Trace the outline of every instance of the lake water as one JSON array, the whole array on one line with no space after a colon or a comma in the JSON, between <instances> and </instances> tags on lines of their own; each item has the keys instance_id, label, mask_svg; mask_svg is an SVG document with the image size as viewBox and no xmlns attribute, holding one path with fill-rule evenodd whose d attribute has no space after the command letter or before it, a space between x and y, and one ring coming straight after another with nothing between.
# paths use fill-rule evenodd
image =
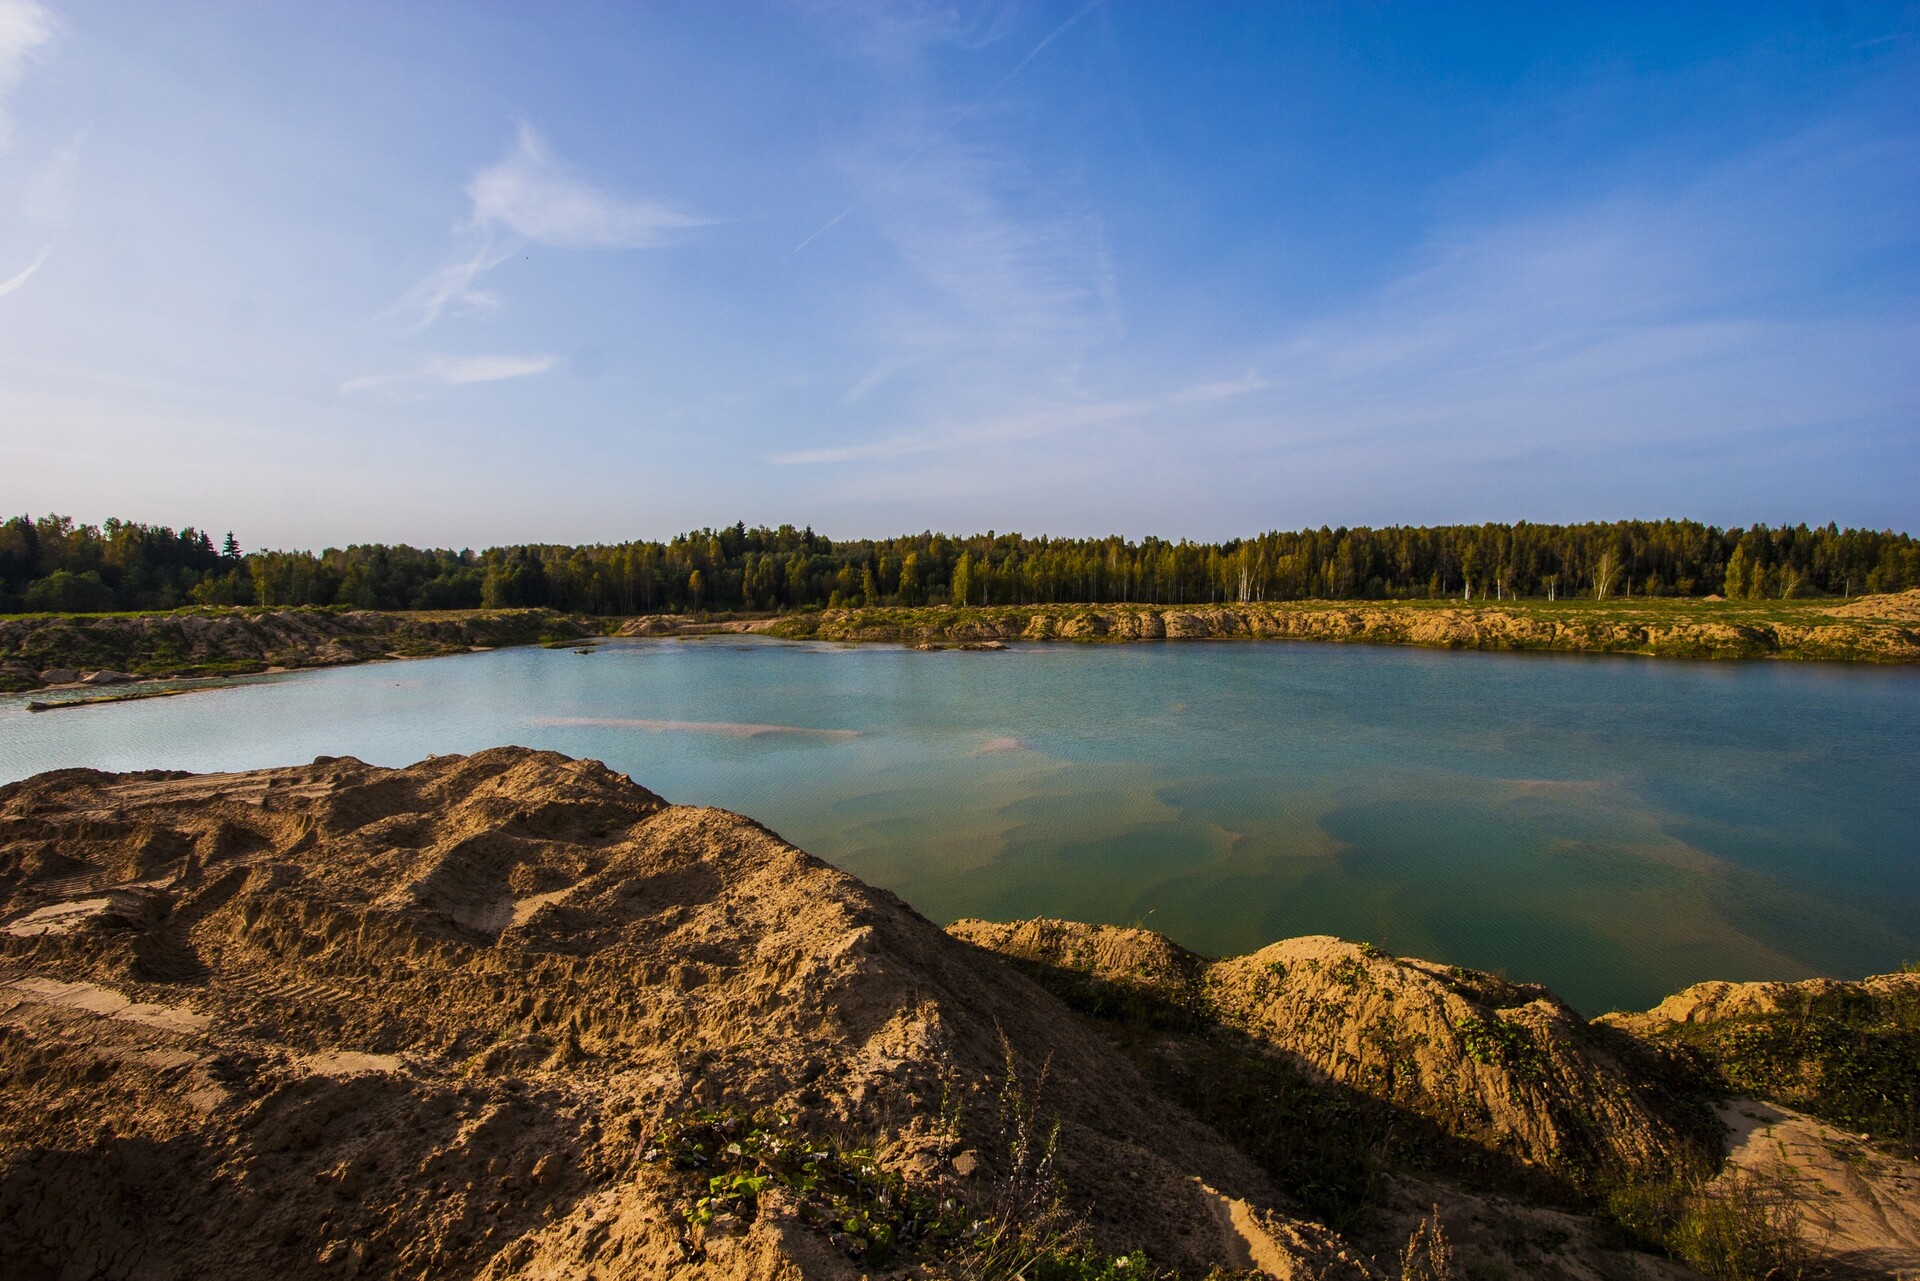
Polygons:
<instances>
[{"instance_id":1,"label":"lake water","mask_svg":"<svg viewBox=\"0 0 1920 1281\"><path fill-rule=\"evenodd\" d=\"M600 759L675 802L721 805L756 817L801 846L901 895L931 918L1052 916L1149 926L1209 955L1242 953L1284 936L1326 932L1551 985L1585 1011L1644 1006L1692 980L1865 975L1920 956L1920 672L1825 665L1494 655L1289 643L1022 645L1001 653L926 652L732 638L604 643L593 651L522 649L259 678L188 696L29 715L22 697L0 697L0 781L60 766L232 770L349 754L383 765L514 742Z\"/></svg>"}]
</instances>

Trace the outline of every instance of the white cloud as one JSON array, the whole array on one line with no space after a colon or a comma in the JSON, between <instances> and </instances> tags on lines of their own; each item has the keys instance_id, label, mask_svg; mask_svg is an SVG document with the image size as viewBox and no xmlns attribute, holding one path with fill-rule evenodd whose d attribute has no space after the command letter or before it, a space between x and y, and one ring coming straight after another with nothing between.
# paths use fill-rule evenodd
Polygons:
<instances>
[{"instance_id":1,"label":"white cloud","mask_svg":"<svg viewBox=\"0 0 1920 1281\"><path fill-rule=\"evenodd\" d=\"M461 314L478 315L498 308L502 301L496 293L478 287L477 280L518 251L517 245L502 245L488 237L475 246L470 255L435 271L415 285L389 309L388 315L411 315L414 319L404 332L410 335L419 333L434 323L451 305Z\"/></svg>"},{"instance_id":2,"label":"white cloud","mask_svg":"<svg viewBox=\"0 0 1920 1281\"><path fill-rule=\"evenodd\" d=\"M10 128L5 99L19 83L32 59L47 45L51 43L57 31L57 24L51 13L42 5L30 0L0 0L0 146L5 146Z\"/></svg>"},{"instance_id":3,"label":"white cloud","mask_svg":"<svg viewBox=\"0 0 1920 1281\"><path fill-rule=\"evenodd\" d=\"M10 278L0 283L0 296L4 296L13 292L22 286L44 265L54 247L49 243L41 249L23 270Z\"/></svg>"},{"instance_id":4,"label":"white cloud","mask_svg":"<svg viewBox=\"0 0 1920 1281\"><path fill-rule=\"evenodd\" d=\"M851 322L863 329L862 364L846 371L839 405L858 441L779 454L778 463L837 463L936 453L974 443L1048 434L1100 419L1138 394L1134 385L1082 386L1083 373L1125 335L1106 220L1082 176L1037 162L1025 151L1024 100L1016 90L1046 72L1048 52L1099 5L1093 0L1036 31L1031 9L972 14L984 24L963 47L996 47L973 61L990 87L967 102L953 103L942 79L928 75L928 50L962 41L945 10L910 10L924 20L904 23L895 9L882 21L891 37L865 52L899 83L845 162L851 188L846 206L795 247L796 254L857 213L864 235L877 236L897 267L868 275ZM1033 35L1011 51L1002 42L1024 27ZM889 57L895 45L915 56Z\"/></svg>"},{"instance_id":5,"label":"white cloud","mask_svg":"<svg viewBox=\"0 0 1920 1281\"><path fill-rule=\"evenodd\" d=\"M466 189L473 206L473 223L482 229L506 231L532 242L560 248L646 248L665 244L673 233L701 225L705 221L652 202L628 200L603 192L572 177L554 158L533 128L521 125L514 147L497 163L479 172Z\"/></svg>"},{"instance_id":6,"label":"white cloud","mask_svg":"<svg viewBox=\"0 0 1920 1281\"><path fill-rule=\"evenodd\" d=\"M512 146L500 160L476 173L465 189L471 205L470 217L456 232L465 247L458 259L425 277L397 301L387 314L413 317L407 332L415 334L434 324L450 307L460 314L480 314L499 308L500 296L478 285L483 277L531 243L555 248L616 250L651 248L670 243L675 234L708 222L657 203L618 197L577 179L556 159L537 132L523 123Z\"/></svg>"},{"instance_id":7,"label":"white cloud","mask_svg":"<svg viewBox=\"0 0 1920 1281\"><path fill-rule=\"evenodd\" d=\"M435 382L445 385L459 385L498 381L541 374L553 369L558 363L557 357L550 355L523 356L494 355L457 357L436 356L411 369L395 373L362 375L347 380L339 386L342 395L391 388L422 382Z\"/></svg>"}]
</instances>

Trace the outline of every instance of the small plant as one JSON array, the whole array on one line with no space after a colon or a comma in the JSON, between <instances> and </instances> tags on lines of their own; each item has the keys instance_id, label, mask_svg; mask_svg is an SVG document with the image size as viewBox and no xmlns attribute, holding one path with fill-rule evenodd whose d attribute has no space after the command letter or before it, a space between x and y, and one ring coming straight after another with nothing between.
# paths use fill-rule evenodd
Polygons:
<instances>
[{"instance_id":1,"label":"small plant","mask_svg":"<svg viewBox=\"0 0 1920 1281\"><path fill-rule=\"evenodd\" d=\"M1004 1070L999 1093L998 1123L1005 1168L994 1184L986 1213L969 1226L966 1261L971 1274L984 1280L1026 1278L1028 1264L1049 1257L1067 1257L1076 1245L1061 1203L1055 1160L1059 1126L1043 1119L1040 1103L1051 1063L1044 1062L1030 1075L1023 1074L1011 1042L1002 1029L1000 1033Z\"/></svg>"},{"instance_id":2,"label":"small plant","mask_svg":"<svg viewBox=\"0 0 1920 1281\"><path fill-rule=\"evenodd\" d=\"M1808 1274L1810 1255L1804 1225L1790 1189L1781 1182L1736 1169L1717 1179L1710 1179L1704 1167L1696 1166L1653 1179L1632 1179L1609 1190L1605 1213L1638 1245L1668 1253L1718 1281L1796 1281Z\"/></svg>"},{"instance_id":3,"label":"small plant","mask_svg":"<svg viewBox=\"0 0 1920 1281\"><path fill-rule=\"evenodd\" d=\"M797 1202L801 1219L825 1230L833 1242L852 1257L882 1265L903 1248L918 1242L953 1238L959 1231L955 1206L910 1187L901 1176L878 1166L869 1148L850 1148L798 1134L788 1116L772 1111L749 1113L731 1106L697 1111L667 1123L644 1158L666 1161L679 1170L706 1174L705 1190L683 1214L689 1226L708 1227L725 1214L749 1224L757 1216L760 1197L771 1184L785 1188Z\"/></svg>"},{"instance_id":4,"label":"small plant","mask_svg":"<svg viewBox=\"0 0 1920 1281\"><path fill-rule=\"evenodd\" d=\"M1541 1057L1529 1031L1524 1025L1502 1019L1490 1020L1469 1016L1456 1021L1455 1028L1469 1057L1482 1065L1499 1066L1525 1074L1537 1073L1541 1067Z\"/></svg>"},{"instance_id":5,"label":"small plant","mask_svg":"<svg viewBox=\"0 0 1920 1281\"><path fill-rule=\"evenodd\" d=\"M1327 974L1330 981L1350 990L1356 990L1371 983L1371 979L1364 964L1358 959L1349 956L1342 958L1327 968Z\"/></svg>"},{"instance_id":6,"label":"small plant","mask_svg":"<svg viewBox=\"0 0 1920 1281\"><path fill-rule=\"evenodd\" d=\"M1726 1091L1769 1098L1806 1111L1837 1126L1898 1145L1909 1156L1920 1156L1920 1076L1912 1066L1920 1060L1920 993L1904 986L1878 993L1854 988L1822 996L1807 995L1800 1008L1676 1029L1663 1037L1699 1053Z\"/></svg>"},{"instance_id":7,"label":"small plant","mask_svg":"<svg viewBox=\"0 0 1920 1281\"><path fill-rule=\"evenodd\" d=\"M1456 1268L1454 1253L1444 1231L1436 1205L1430 1216L1417 1223L1400 1255L1400 1281L1452 1281L1461 1275Z\"/></svg>"},{"instance_id":8,"label":"small plant","mask_svg":"<svg viewBox=\"0 0 1920 1281\"><path fill-rule=\"evenodd\" d=\"M1059 1127L1040 1108L1048 1067L1023 1073L1010 1042L1002 1034L1006 1071L1000 1085L999 1129L1004 1167L972 1206L911 1183L879 1165L872 1150L805 1135L783 1112L725 1106L688 1113L665 1124L643 1156L702 1180L681 1214L687 1230L683 1240L696 1258L702 1232L729 1218L743 1224L754 1222L767 1190L778 1186L794 1200L800 1220L821 1230L844 1253L868 1266L887 1267L908 1256L949 1259L963 1275L981 1281L1170 1281L1139 1252L1112 1256L1089 1246L1062 1206L1054 1159ZM957 1143L961 1116L954 1083L947 1080L940 1108L941 1130Z\"/></svg>"},{"instance_id":9,"label":"small plant","mask_svg":"<svg viewBox=\"0 0 1920 1281\"><path fill-rule=\"evenodd\" d=\"M1671 1245L1674 1253L1716 1281L1798 1281L1808 1273L1810 1254L1801 1217L1786 1187L1738 1169L1692 1197L1676 1229Z\"/></svg>"}]
</instances>

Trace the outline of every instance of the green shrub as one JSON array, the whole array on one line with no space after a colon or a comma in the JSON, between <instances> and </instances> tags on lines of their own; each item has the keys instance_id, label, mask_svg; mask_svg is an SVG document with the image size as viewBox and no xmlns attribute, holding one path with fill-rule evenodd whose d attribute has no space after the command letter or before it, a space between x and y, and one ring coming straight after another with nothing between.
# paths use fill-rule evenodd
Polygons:
<instances>
[{"instance_id":1,"label":"green shrub","mask_svg":"<svg viewBox=\"0 0 1920 1281\"><path fill-rule=\"evenodd\" d=\"M792 1119L773 1110L751 1113L730 1106L696 1111L670 1121L656 1137L646 1159L667 1161L674 1169L705 1175L704 1190L684 1213L689 1225L706 1226L725 1213L750 1223L757 1215L760 1196L771 1183L787 1189L798 1205L801 1219L822 1229L850 1256L881 1266L915 1242L955 1238L959 1233L958 1207L911 1188L901 1176L878 1166L871 1151L806 1136L795 1130Z\"/></svg>"},{"instance_id":2,"label":"green shrub","mask_svg":"<svg viewBox=\"0 0 1920 1281\"><path fill-rule=\"evenodd\" d=\"M1797 1281L1807 1273L1810 1255L1802 1219L1789 1189L1780 1182L1735 1169L1712 1181L1699 1169L1662 1178L1621 1183L1606 1197L1606 1213L1634 1245L1666 1252L1718 1281Z\"/></svg>"}]
</instances>

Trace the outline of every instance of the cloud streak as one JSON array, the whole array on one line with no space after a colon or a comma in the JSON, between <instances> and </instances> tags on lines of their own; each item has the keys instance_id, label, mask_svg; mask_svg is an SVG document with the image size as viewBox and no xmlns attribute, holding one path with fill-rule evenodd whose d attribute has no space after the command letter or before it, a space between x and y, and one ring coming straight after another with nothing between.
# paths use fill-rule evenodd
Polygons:
<instances>
[{"instance_id":1,"label":"cloud streak","mask_svg":"<svg viewBox=\"0 0 1920 1281\"><path fill-rule=\"evenodd\" d=\"M6 109L6 99L19 84L32 60L54 40L59 28L51 13L42 5L30 0L0 0L0 148L4 148L10 135L10 121Z\"/></svg>"},{"instance_id":2,"label":"cloud streak","mask_svg":"<svg viewBox=\"0 0 1920 1281\"><path fill-rule=\"evenodd\" d=\"M963 107L945 127L932 132L891 171L888 178L897 178L923 156L930 148L979 111L1051 44L1106 0L1089 0L1084 5L1042 39L1011 69L975 100ZM797 244L788 256L796 255L854 213L867 206L873 198L869 196L853 202Z\"/></svg>"},{"instance_id":3,"label":"cloud streak","mask_svg":"<svg viewBox=\"0 0 1920 1281\"><path fill-rule=\"evenodd\" d=\"M500 381L545 373L556 367L559 358L551 355L518 356L504 355L454 357L436 356L409 370L393 373L363 375L343 381L338 390L343 395L386 389L421 383L438 383L444 385L462 385Z\"/></svg>"},{"instance_id":4,"label":"cloud streak","mask_svg":"<svg viewBox=\"0 0 1920 1281\"><path fill-rule=\"evenodd\" d=\"M423 278L388 310L388 316L411 316L407 334L423 332L451 309L458 314L484 314L502 304L498 295L479 286L485 276L531 243L561 249L633 250L659 247L673 242L679 234L710 222L656 202L619 197L578 179L553 154L533 127L522 124L504 157L476 173L464 190L470 202L469 218L455 231L464 248L454 261Z\"/></svg>"},{"instance_id":5,"label":"cloud streak","mask_svg":"<svg viewBox=\"0 0 1920 1281\"><path fill-rule=\"evenodd\" d=\"M781 466L845 463L940 453L992 444L1025 441L1083 428L1147 419L1164 410L1231 399L1264 391L1273 384L1251 369L1236 379L1190 385L1162 394L1071 405L956 424L921 432L900 432L875 440L850 445L780 453L767 458L770 464Z\"/></svg>"},{"instance_id":6,"label":"cloud streak","mask_svg":"<svg viewBox=\"0 0 1920 1281\"><path fill-rule=\"evenodd\" d=\"M0 296L8 295L22 287L44 264L50 256L53 246L50 242L40 250L25 268L12 277L0 283Z\"/></svg>"},{"instance_id":7,"label":"cloud streak","mask_svg":"<svg viewBox=\"0 0 1920 1281\"><path fill-rule=\"evenodd\" d=\"M945 452L995 443L1021 441L1100 424L1140 418L1159 408L1162 401L1145 398L1064 407L955 426L922 433L904 433L858 444L778 454L768 458L769 463L780 466L855 462Z\"/></svg>"},{"instance_id":8,"label":"cloud streak","mask_svg":"<svg viewBox=\"0 0 1920 1281\"><path fill-rule=\"evenodd\" d=\"M669 242L675 233L705 225L707 221L654 202L630 200L612 195L575 179L553 156L538 133L523 123L512 148L499 162L479 172L465 189L472 203L472 223L485 230L506 232L535 243L562 248L630 249L655 247Z\"/></svg>"}]
</instances>

